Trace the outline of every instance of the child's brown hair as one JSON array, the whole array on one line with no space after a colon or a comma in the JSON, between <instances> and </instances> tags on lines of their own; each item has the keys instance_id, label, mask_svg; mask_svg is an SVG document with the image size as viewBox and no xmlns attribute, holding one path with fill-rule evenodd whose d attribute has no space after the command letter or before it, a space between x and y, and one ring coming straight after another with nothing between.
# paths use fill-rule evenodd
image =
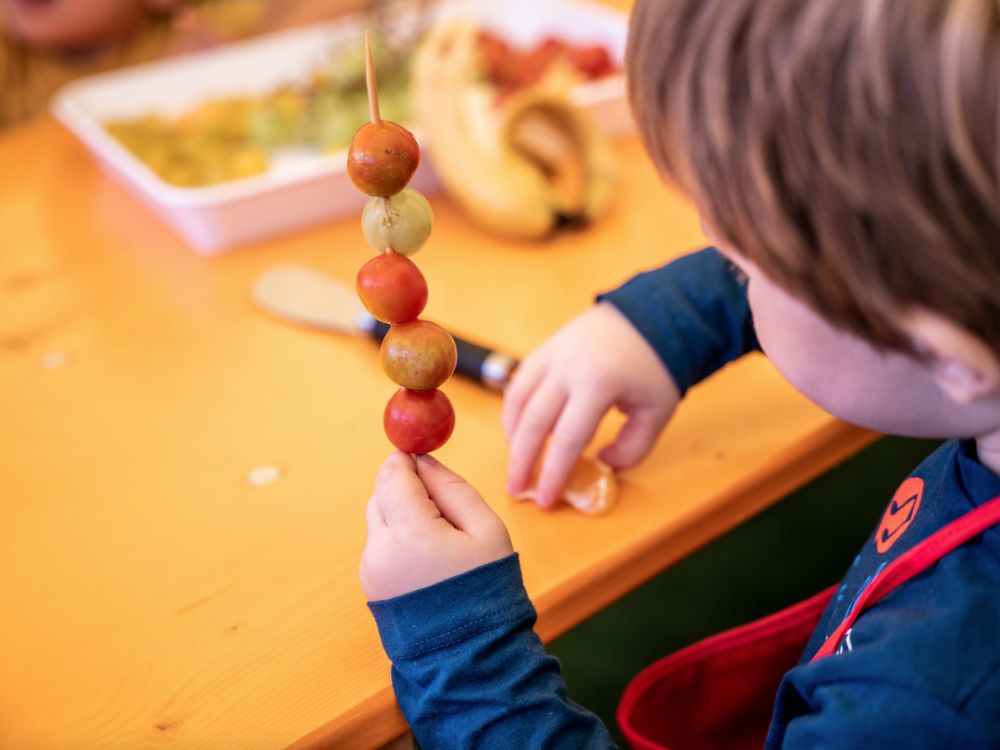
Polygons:
<instances>
[{"instance_id":1,"label":"child's brown hair","mask_svg":"<svg viewBox=\"0 0 1000 750\"><path fill-rule=\"evenodd\" d=\"M721 239L832 323L881 346L908 351L912 349L898 322L901 310L929 309L960 325L1000 354L1000 2L988 0L637 0L631 25L628 61L631 100L639 129L657 167L686 190Z\"/></svg>"}]
</instances>

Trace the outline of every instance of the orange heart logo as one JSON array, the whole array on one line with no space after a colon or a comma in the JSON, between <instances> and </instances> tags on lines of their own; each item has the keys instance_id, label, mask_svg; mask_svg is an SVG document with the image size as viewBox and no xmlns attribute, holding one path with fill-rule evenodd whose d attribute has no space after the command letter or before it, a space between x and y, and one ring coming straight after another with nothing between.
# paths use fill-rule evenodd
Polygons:
<instances>
[{"instance_id":1,"label":"orange heart logo","mask_svg":"<svg viewBox=\"0 0 1000 750\"><path fill-rule=\"evenodd\" d=\"M925 481L917 477L910 477L902 483L895 493L884 514L875 536L875 542L878 553L884 553L890 549L912 523L915 518L920 506Z\"/></svg>"}]
</instances>

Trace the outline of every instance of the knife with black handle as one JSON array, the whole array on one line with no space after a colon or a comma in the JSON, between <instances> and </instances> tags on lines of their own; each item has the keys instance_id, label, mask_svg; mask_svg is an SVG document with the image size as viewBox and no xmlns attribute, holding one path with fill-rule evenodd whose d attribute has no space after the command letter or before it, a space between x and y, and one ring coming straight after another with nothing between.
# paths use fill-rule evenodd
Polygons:
<instances>
[{"instance_id":1,"label":"knife with black handle","mask_svg":"<svg viewBox=\"0 0 1000 750\"><path fill-rule=\"evenodd\" d=\"M389 330L389 325L378 321L363 308L353 290L335 279L309 268L293 266L283 266L270 270L260 277L253 288L253 298L261 308L282 319L315 328L351 333L360 331L380 342ZM456 372L474 380L494 391L503 391L518 364L515 358L456 336L457 358Z\"/></svg>"}]
</instances>

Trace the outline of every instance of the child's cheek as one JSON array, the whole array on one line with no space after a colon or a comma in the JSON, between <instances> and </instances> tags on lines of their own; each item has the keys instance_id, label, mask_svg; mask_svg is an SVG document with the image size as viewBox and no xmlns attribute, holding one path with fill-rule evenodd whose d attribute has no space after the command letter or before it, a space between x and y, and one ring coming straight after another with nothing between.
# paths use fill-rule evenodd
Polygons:
<instances>
[{"instance_id":1,"label":"child's cheek","mask_svg":"<svg viewBox=\"0 0 1000 750\"><path fill-rule=\"evenodd\" d=\"M766 280L752 275L748 285L748 298L758 339L764 352L775 367L796 389L815 402L825 406L830 397L824 386L830 383L830 367L826 364L834 354L835 342L830 342L829 331L820 320L800 303Z\"/></svg>"},{"instance_id":2,"label":"child's cheek","mask_svg":"<svg viewBox=\"0 0 1000 750\"><path fill-rule=\"evenodd\" d=\"M747 287L747 295L756 333L762 349L772 363L784 374L784 369L781 365L784 359L784 345L783 332L780 327L774 325L774 302L773 295L769 295L767 290L762 290L763 284L750 277Z\"/></svg>"}]
</instances>

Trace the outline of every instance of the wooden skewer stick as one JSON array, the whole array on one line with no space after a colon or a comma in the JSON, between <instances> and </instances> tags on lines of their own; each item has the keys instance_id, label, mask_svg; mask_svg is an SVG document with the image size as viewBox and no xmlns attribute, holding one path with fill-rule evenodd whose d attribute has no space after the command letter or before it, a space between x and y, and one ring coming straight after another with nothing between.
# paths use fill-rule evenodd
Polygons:
<instances>
[{"instance_id":1,"label":"wooden skewer stick","mask_svg":"<svg viewBox=\"0 0 1000 750\"><path fill-rule=\"evenodd\" d=\"M365 47L366 84L370 115L371 122L377 124L381 122L379 108L377 82L376 72L371 50L369 35L367 29L364 36Z\"/></svg>"},{"instance_id":2,"label":"wooden skewer stick","mask_svg":"<svg viewBox=\"0 0 1000 750\"><path fill-rule=\"evenodd\" d=\"M365 67L367 92L371 122L377 124L381 122L379 108L376 71L371 50L370 39L367 29L364 36L365 42ZM390 209L388 197L382 197L380 201L384 216L387 218ZM389 247L384 252L393 252L393 248Z\"/></svg>"}]
</instances>

